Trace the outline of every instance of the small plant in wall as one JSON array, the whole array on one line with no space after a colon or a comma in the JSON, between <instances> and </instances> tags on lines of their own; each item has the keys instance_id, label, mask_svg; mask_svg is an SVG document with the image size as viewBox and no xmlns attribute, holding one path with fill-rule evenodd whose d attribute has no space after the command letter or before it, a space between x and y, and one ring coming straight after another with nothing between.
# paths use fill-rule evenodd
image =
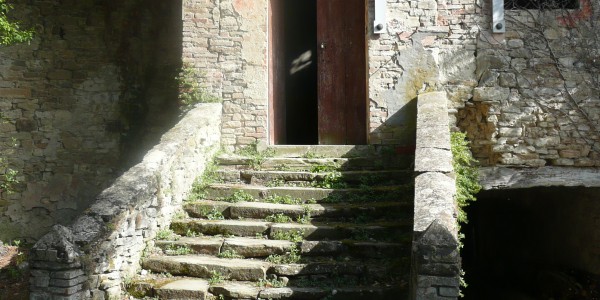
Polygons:
<instances>
[{"instance_id":1,"label":"small plant in wall","mask_svg":"<svg viewBox=\"0 0 600 300\"><path fill-rule=\"evenodd\" d=\"M221 102L220 98L210 94L205 88L201 86L199 79L202 77L197 70L188 64L184 64L181 70L175 79L177 82L179 89L179 100L184 109L184 110L198 103L214 103Z\"/></svg>"},{"instance_id":2,"label":"small plant in wall","mask_svg":"<svg viewBox=\"0 0 600 300\"><path fill-rule=\"evenodd\" d=\"M464 208L471 202L476 200L475 196L481 189L481 185L479 184L477 162L473 157L469 147L469 142L466 137L466 134L461 132L453 132L451 135L451 149L453 158L452 162L454 171L456 175L456 190L455 199L458 209L458 215L457 219L459 223L459 231L461 223L467 223L468 221ZM460 284L464 289L468 285L464 279L465 272L461 269L460 278ZM464 233L459 232L459 240L464 237Z\"/></svg>"},{"instance_id":3,"label":"small plant in wall","mask_svg":"<svg viewBox=\"0 0 600 300\"><path fill-rule=\"evenodd\" d=\"M461 132L453 132L451 135L451 149L453 158L452 162L456 177L456 192L455 199L459 208L458 217L459 223L467 223L468 221L464 209L471 201L475 201L476 199L475 195L480 191L481 187L479 183L477 162L473 157L469 147L469 142L466 137L466 134Z\"/></svg>"}]
</instances>

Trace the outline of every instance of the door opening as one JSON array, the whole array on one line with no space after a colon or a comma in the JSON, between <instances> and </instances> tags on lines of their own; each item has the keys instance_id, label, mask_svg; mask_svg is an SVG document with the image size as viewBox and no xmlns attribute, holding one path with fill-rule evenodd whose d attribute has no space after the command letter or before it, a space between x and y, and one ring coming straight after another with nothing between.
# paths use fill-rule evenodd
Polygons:
<instances>
[{"instance_id":1,"label":"door opening","mask_svg":"<svg viewBox=\"0 0 600 300\"><path fill-rule=\"evenodd\" d=\"M270 135L272 144L366 144L368 103L366 93L366 0L270 0L270 20L269 32L270 44Z\"/></svg>"}]
</instances>

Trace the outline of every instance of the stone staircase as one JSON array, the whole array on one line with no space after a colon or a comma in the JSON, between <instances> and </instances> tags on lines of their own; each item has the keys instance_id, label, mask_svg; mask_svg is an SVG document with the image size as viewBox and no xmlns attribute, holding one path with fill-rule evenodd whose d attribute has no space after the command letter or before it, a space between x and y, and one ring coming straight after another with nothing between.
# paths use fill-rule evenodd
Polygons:
<instances>
[{"instance_id":1,"label":"stone staircase","mask_svg":"<svg viewBox=\"0 0 600 300\"><path fill-rule=\"evenodd\" d=\"M143 275L127 285L131 296L165 299L407 299L413 212L412 153L404 154L402 149L390 146L278 146L261 151L250 148L238 154L218 155L215 167L203 176L203 181L196 186L192 197L184 206L185 213L173 220L169 230L159 232L156 242L157 250L142 259Z\"/></svg>"}]
</instances>

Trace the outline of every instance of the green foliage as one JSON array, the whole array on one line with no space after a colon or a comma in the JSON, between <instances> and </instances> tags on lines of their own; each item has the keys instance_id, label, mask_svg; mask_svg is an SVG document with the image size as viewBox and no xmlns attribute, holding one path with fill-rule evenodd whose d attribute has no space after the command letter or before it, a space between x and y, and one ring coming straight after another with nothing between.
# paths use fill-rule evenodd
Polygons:
<instances>
[{"instance_id":1,"label":"green foliage","mask_svg":"<svg viewBox=\"0 0 600 300\"><path fill-rule=\"evenodd\" d=\"M224 220L225 218L222 212L218 210L214 207L210 208L206 207L202 207L200 210L200 215L209 220Z\"/></svg>"},{"instance_id":2,"label":"green foliage","mask_svg":"<svg viewBox=\"0 0 600 300\"><path fill-rule=\"evenodd\" d=\"M13 194L15 185L19 183L19 181L17 178L19 172L11 168L10 168L6 162L6 160L0 157L0 193Z\"/></svg>"},{"instance_id":3,"label":"green foliage","mask_svg":"<svg viewBox=\"0 0 600 300\"><path fill-rule=\"evenodd\" d=\"M451 135L451 149L453 157L453 167L456 174L456 192L455 199L459 208L458 221L462 223L467 223L468 221L463 208L468 205L470 201L474 201L476 200L475 196L481 189L478 178L478 169L476 165L477 161L472 156L469 146L469 142L466 138L466 134L461 132L453 132Z\"/></svg>"},{"instance_id":4,"label":"green foliage","mask_svg":"<svg viewBox=\"0 0 600 300\"><path fill-rule=\"evenodd\" d=\"M218 167L216 162L214 158L208 162L202 175L197 178L196 179L192 186L192 189L188 198L187 201L194 201L203 199L207 197L207 193L206 191L209 186L214 183L221 182L222 180L218 173ZM215 156L218 156L221 151L218 151Z\"/></svg>"},{"instance_id":5,"label":"green foliage","mask_svg":"<svg viewBox=\"0 0 600 300\"><path fill-rule=\"evenodd\" d=\"M237 254L238 253L234 250L226 250L221 252L217 255L219 258L238 259L243 259L244 257L244 256Z\"/></svg>"},{"instance_id":6,"label":"green foliage","mask_svg":"<svg viewBox=\"0 0 600 300\"><path fill-rule=\"evenodd\" d=\"M159 240L168 240L175 239L175 235L173 231L171 229L167 228L166 229L162 229L157 232L156 239Z\"/></svg>"},{"instance_id":7,"label":"green foliage","mask_svg":"<svg viewBox=\"0 0 600 300\"><path fill-rule=\"evenodd\" d=\"M339 166L335 164L333 165L326 165L318 164L320 165L315 165L311 166L310 171L310 172L315 173L333 172L339 170Z\"/></svg>"},{"instance_id":8,"label":"green foliage","mask_svg":"<svg viewBox=\"0 0 600 300\"><path fill-rule=\"evenodd\" d=\"M290 250L290 251L283 255L273 254L267 257L266 260L268 262L278 264L287 264L298 263L301 259L300 251L296 245L294 245Z\"/></svg>"},{"instance_id":9,"label":"green foliage","mask_svg":"<svg viewBox=\"0 0 600 300\"><path fill-rule=\"evenodd\" d=\"M253 202L255 201L254 197L247 192L242 190L237 190L231 195L226 197L222 197L217 199L219 201L234 203L243 202Z\"/></svg>"},{"instance_id":10,"label":"green foliage","mask_svg":"<svg viewBox=\"0 0 600 300\"><path fill-rule=\"evenodd\" d=\"M166 250L166 254L171 255L185 255L194 253L194 251L190 248L188 246L184 246L172 244L168 246Z\"/></svg>"},{"instance_id":11,"label":"green foliage","mask_svg":"<svg viewBox=\"0 0 600 300\"><path fill-rule=\"evenodd\" d=\"M285 285L287 284L283 281L276 278L272 278L274 279L261 279L257 282L257 286L259 287L272 288L279 288L287 286Z\"/></svg>"},{"instance_id":12,"label":"green foliage","mask_svg":"<svg viewBox=\"0 0 600 300\"><path fill-rule=\"evenodd\" d=\"M220 283L228 279L228 277L222 275L220 272L214 270L212 271L211 272L211 276L208 281L210 285L212 285Z\"/></svg>"},{"instance_id":13,"label":"green foliage","mask_svg":"<svg viewBox=\"0 0 600 300\"><path fill-rule=\"evenodd\" d=\"M290 231L279 231L274 233L272 237L273 239L278 240L288 240L292 242L300 242L304 240L304 234L305 234L304 230L292 230Z\"/></svg>"},{"instance_id":14,"label":"green foliage","mask_svg":"<svg viewBox=\"0 0 600 300\"><path fill-rule=\"evenodd\" d=\"M273 214L266 217L265 219L267 222L282 223L288 223L292 222L292 218L282 213L278 213L280 214Z\"/></svg>"},{"instance_id":15,"label":"green foliage","mask_svg":"<svg viewBox=\"0 0 600 300\"><path fill-rule=\"evenodd\" d=\"M20 28L20 24L17 22L13 22L9 21L7 14L13 9L13 5L9 4L4 0L0 0L0 45L9 45L17 43L28 42L32 40L33 36L33 30L29 29L24 30Z\"/></svg>"},{"instance_id":16,"label":"green foliage","mask_svg":"<svg viewBox=\"0 0 600 300\"><path fill-rule=\"evenodd\" d=\"M304 224L309 224L312 220L312 215L311 217L312 210L308 205L304 204L302 205L304 212L304 214L298 217L296 221L299 223Z\"/></svg>"},{"instance_id":17,"label":"green foliage","mask_svg":"<svg viewBox=\"0 0 600 300\"><path fill-rule=\"evenodd\" d=\"M179 74L175 79L177 81L179 89L179 99L182 105L186 106L190 106L199 103L217 103L222 101L221 99L208 93L205 88L202 87L198 81L201 76L195 69L188 65L184 65Z\"/></svg>"},{"instance_id":18,"label":"green foliage","mask_svg":"<svg viewBox=\"0 0 600 300\"><path fill-rule=\"evenodd\" d=\"M332 171L334 172L329 172L324 176L323 180L312 182L314 187L330 189L340 189L347 188L348 184L345 182L343 180L341 172L337 171Z\"/></svg>"},{"instance_id":19,"label":"green foliage","mask_svg":"<svg viewBox=\"0 0 600 300\"><path fill-rule=\"evenodd\" d=\"M308 151L301 157L310 159L317 158L324 158L325 156L321 154L318 154L312 151Z\"/></svg>"},{"instance_id":20,"label":"green foliage","mask_svg":"<svg viewBox=\"0 0 600 300\"><path fill-rule=\"evenodd\" d=\"M249 159L248 163L249 167L256 170L260 169L262 164L266 159L271 157L275 154L274 150L269 148L262 151L258 151L258 141L257 141L240 149L235 152L239 155L247 157Z\"/></svg>"}]
</instances>

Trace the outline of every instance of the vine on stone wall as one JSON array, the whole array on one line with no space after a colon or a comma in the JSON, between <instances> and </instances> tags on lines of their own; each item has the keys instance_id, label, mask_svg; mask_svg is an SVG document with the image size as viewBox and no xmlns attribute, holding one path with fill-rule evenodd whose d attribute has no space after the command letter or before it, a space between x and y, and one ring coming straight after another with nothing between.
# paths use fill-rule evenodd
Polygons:
<instances>
[{"instance_id":1,"label":"vine on stone wall","mask_svg":"<svg viewBox=\"0 0 600 300\"><path fill-rule=\"evenodd\" d=\"M464 209L469 203L476 200L475 196L481 189L479 182L477 162L473 157L469 147L470 142L466 139L466 134L462 132L453 132L451 135L451 150L453 158L452 162L455 174L456 174L456 191L455 198L458 208L458 218L459 223L467 223L468 221Z\"/></svg>"},{"instance_id":2,"label":"vine on stone wall","mask_svg":"<svg viewBox=\"0 0 600 300\"><path fill-rule=\"evenodd\" d=\"M200 84L197 80L201 77L195 69L188 65L184 65L177 77L175 78L179 87L179 99L184 111L187 108L199 103L215 103L222 102L220 98L210 94Z\"/></svg>"},{"instance_id":3,"label":"vine on stone wall","mask_svg":"<svg viewBox=\"0 0 600 300\"><path fill-rule=\"evenodd\" d=\"M13 7L11 4L7 4L5 0L0 0L0 45L9 45L17 43L28 42L33 38L33 30L29 29L21 29L19 22L10 21L7 15Z\"/></svg>"}]
</instances>

